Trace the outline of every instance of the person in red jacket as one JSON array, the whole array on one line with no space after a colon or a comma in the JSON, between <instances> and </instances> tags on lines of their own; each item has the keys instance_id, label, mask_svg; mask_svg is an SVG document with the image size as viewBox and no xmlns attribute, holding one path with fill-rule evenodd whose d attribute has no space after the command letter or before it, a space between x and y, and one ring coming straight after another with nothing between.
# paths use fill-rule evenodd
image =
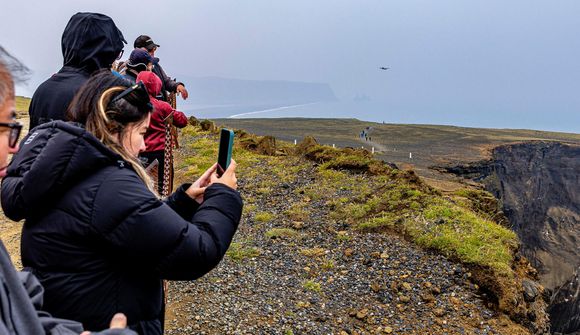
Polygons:
<instances>
[{"instance_id":1,"label":"person in red jacket","mask_svg":"<svg viewBox=\"0 0 580 335\"><path fill-rule=\"evenodd\" d=\"M162 86L161 79L155 73L148 71L141 71L137 77L136 82L143 82L150 96L150 100L154 109L151 118L150 125L145 135L145 140L146 150L139 155L143 158L146 158L148 164L152 164L156 159L159 164L158 171L157 185L159 194L162 194L163 184L164 150L165 146L165 123L169 118L173 119L173 125L179 128L185 127L188 122L187 117L181 112L173 109L169 103L154 98L160 94Z\"/></svg>"}]
</instances>

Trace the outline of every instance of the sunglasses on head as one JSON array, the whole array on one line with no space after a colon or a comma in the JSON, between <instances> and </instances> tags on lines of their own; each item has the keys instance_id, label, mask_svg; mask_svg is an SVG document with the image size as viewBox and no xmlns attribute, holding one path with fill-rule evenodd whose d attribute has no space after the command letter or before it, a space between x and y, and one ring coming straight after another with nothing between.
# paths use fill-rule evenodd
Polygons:
<instances>
[{"instance_id":1,"label":"sunglasses on head","mask_svg":"<svg viewBox=\"0 0 580 335\"><path fill-rule=\"evenodd\" d=\"M146 101L139 101L141 102L133 101L127 101L140 109L144 108L148 111L152 111L153 107L149 100L147 92L144 83L140 81L139 83L133 85L126 89L110 101L109 105L114 103L122 99L126 100L127 96L137 90L141 90L144 97L146 97Z\"/></svg>"},{"instance_id":2,"label":"sunglasses on head","mask_svg":"<svg viewBox=\"0 0 580 335\"><path fill-rule=\"evenodd\" d=\"M121 99L122 99L136 90L139 89L145 90L145 87L142 81L138 83L133 85L129 87L122 92L110 101L113 103Z\"/></svg>"},{"instance_id":3,"label":"sunglasses on head","mask_svg":"<svg viewBox=\"0 0 580 335\"><path fill-rule=\"evenodd\" d=\"M0 127L3 127L11 129L10 130L9 136L9 140L8 144L10 148L15 148L19 138L23 126L21 123L17 122L12 122L14 123L0 123Z\"/></svg>"}]
</instances>

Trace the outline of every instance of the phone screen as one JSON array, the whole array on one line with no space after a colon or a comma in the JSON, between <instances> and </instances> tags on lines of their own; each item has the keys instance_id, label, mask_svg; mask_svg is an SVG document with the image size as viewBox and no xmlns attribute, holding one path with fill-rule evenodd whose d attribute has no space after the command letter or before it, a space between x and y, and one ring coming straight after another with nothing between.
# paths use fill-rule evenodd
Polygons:
<instances>
[{"instance_id":1,"label":"phone screen","mask_svg":"<svg viewBox=\"0 0 580 335\"><path fill-rule=\"evenodd\" d=\"M218 167L217 172L220 177L229 166L231 159L233 147L234 137L234 132L231 130L223 128L220 133L220 141L218 157Z\"/></svg>"}]
</instances>

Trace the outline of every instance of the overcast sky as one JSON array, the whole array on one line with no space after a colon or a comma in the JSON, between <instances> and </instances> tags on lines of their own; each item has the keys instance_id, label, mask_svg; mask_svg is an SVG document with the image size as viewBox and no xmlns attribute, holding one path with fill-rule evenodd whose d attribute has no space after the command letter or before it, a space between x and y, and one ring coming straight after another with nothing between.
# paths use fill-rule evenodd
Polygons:
<instances>
[{"instance_id":1,"label":"overcast sky","mask_svg":"<svg viewBox=\"0 0 580 335\"><path fill-rule=\"evenodd\" d=\"M141 0L25 1L4 1L0 13L0 43L35 72L27 87L17 89L19 94L30 95L39 83L62 66L60 39L69 17L79 11L101 12L112 17L127 39L126 55L131 50L134 39L140 34L149 34L161 46L157 53L166 71L173 76L215 76L248 79L271 79L328 83L341 101L351 101L357 95L367 95L375 102L384 104L384 115L376 116L389 122L438 123L478 127L519 128L580 132L580 1L483 0L479 1L455 0L348 1L334 0L257 0L157 1ZM379 70L380 65L391 67L386 71Z\"/></svg>"}]
</instances>

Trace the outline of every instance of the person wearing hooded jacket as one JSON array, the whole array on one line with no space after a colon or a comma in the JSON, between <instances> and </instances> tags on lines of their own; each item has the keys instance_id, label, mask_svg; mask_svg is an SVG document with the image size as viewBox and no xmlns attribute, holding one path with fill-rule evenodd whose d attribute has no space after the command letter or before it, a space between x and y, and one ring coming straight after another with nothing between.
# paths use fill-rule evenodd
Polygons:
<instances>
[{"instance_id":1,"label":"person wearing hooded jacket","mask_svg":"<svg viewBox=\"0 0 580 335\"><path fill-rule=\"evenodd\" d=\"M110 17L97 13L77 13L72 16L64 30L61 41L63 57L63 67L38 87L33 95L29 109L30 121L30 130L40 124L54 120L64 120L66 111L75 94L92 73L100 69L109 68L120 55L126 42L121 32Z\"/></svg>"},{"instance_id":2,"label":"person wearing hooded jacket","mask_svg":"<svg viewBox=\"0 0 580 335\"><path fill-rule=\"evenodd\" d=\"M165 124L168 120L168 118L172 118L172 124L180 129L188 125L188 120L184 113L173 109L169 103L154 98L160 94L162 86L161 80L154 72L144 71L139 73L136 79L137 82L143 82L149 94L153 108L150 125L145 134L145 142L146 148L144 152L140 153L140 156L146 158L148 163L157 160L159 164L157 180L158 193L162 194L163 184L163 172L164 160L165 138Z\"/></svg>"},{"instance_id":3,"label":"person wearing hooded jacket","mask_svg":"<svg viewBox=\"0 0 580 335\"><path fill-rule=\"evenodd\" d=\"M0 240L0 334L5 335L25 334L30 335L50 334L55 335L77 335L84 330L81 323L69 320L55 318L43 310L43 298L44 291L37 278L29 272L16 270L3 243ZM15 154L18 150L18 139L23 126L15 120L14 103L14 75L27 73L27 68L9 54L0 45L0 179L6 176L7 170L8 154ZM137 335L132 331L126 328L126 317L122 314L114 314L110 324L111 329L102 332L90 334L127 335ZM86 331L80 335L87 335Z\"/></svg>"},{"instance_id":4,"label":"person wearing hooded jacket","mask_svg":"<svg viewBox=\"0 0 580 335\"><path fill-rule=\"evenodd\" d=\"M192 184L185 184L162 202L154 193L153 184L136 156L145 148L143 136L149 124L151 105L143 84L129 86L126 80L116 77L108 71L101 71L90 78L75 97L69 110L70 119L87 127L56 120L37 127L24 138L19 152L15 154L2 183L1 202L5 215L14 220L25 219L22 235L21 253L23 266L38 277L45 290L45 309L56 316L80 321L89 329L103 328L114 313L121 312L127 316L129 328L143 335L162 334L164 314L162 279L177 280L192 280L204 275L219 263L229 246L241 218L242 200L238 192L234 160L221 178L216 176L217 163Z\"/></svg>"}]
</instances>

